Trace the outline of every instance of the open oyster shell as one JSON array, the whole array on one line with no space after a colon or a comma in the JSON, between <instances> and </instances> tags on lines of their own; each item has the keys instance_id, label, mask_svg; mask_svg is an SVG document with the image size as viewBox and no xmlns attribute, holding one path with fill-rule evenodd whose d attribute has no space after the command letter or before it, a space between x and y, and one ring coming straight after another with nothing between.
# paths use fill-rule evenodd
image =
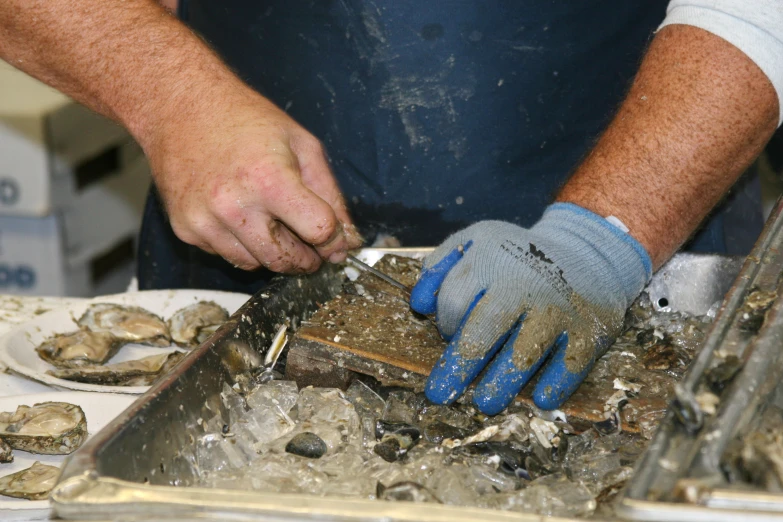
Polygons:
<instances>
[{"instance_id":1,"label":"open oyster shell","mask_svg":"<svg viewBox=\"0 0 783 522\"><path fill-rule=\"evenodd\" d=\"M168 324L172 340L180 346L194 348L203 342L223 324L229 317L229 313L222 307L213 301L201 301L177 311L169 320Z\"/></svg>"},{"instance_id":2,"label":"open oyster shell","mask_svg":"<svg viewBox=\"0 0 783 522\"><path fill-rule=\"evenodd\" d=\"M141 359L128 361L102 366L85 366L80 368L51 370L46 373L57 378L91 384L123 386L143 386L151 384L161 375L166 373L185 355L181 352L172 352L145 357Z\"/></svg>"},{"instance_id":3,"label":"open oyster shell","mask_svg":"<svg viewBox=\"0 0 783 522\"><path fill-rule=\"evenodd\" d=\"M9 475L0 478L0 495L31 500L39 500L46 499L53 488L56 484L60 471L58 467L42 464L36 461L31 467Z\"/></svg>"},{"instance_id":4,"label":"open oyster shell","mask_svg":"<svg viewBox=\"0 0 783 522\"><path fill-rule=\"evenodd\" d=\"M0 438L0 463L8 463L13 462L14 458L12 452L12 448L4 440Z\"/></svg>"},{"instance_id":5,"label":"open oyster shell","mask_svg":"<svg viewBox=\"0 0 783 522\"><path fill-rule=\"evenodd\" d=\"M168 326L161 318L140 307L124 306L108 303L97 303L89 307L77 322L80 327L96 332L107 332L124 341L155 346L170 346L170 338Z\"/></svg>"},{"instance_id":6,"label":"open oyster shell","mask_svg":"<svg viewBox=\"0 0 783 522\"><path fill-rule=\"evenodd\" d=\"M81 330L73 333L58 335L45 341L35 349L38 355L47 362L59 368L71 368L94 364L101 364L110 359L121 347L126 342L107 332L94 332Z\"/></svg>"},{"instance_id":7,"label":"open oyster shell","mask_svg":"<svg viewBox=\"0 0 783 522\"><path fill-rule=\"evenodd\" d=\"M25 405L20 405L14 413L6 412L0 413L0 437L12 448L39 454L69 454L79 447L87 437L87 424L85 415L82 409L77 405L61 402L46 402L36 404L32 407Z\"/></svg>"}]
</instances>

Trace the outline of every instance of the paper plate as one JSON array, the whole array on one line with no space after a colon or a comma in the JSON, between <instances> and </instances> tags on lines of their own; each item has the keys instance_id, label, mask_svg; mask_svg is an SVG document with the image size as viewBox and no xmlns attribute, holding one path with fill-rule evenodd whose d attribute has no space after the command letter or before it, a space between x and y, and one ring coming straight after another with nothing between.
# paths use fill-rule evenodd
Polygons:
<instances>
[{"instance_id":1,"label":"paper plate","mask_svg":"<svg viewBox=\"0 0 783 522\"><path fill-rule=\"evenodd\" d=\"M48 312L16 327L0 339L0 360L13 371L30 378L57 387L75 390L133 394L144 393L150 386L114 386L83 383L56 378L45 373L55 368L40 358L35 350L43 341L57 334L69 333L78 329L76 321L90 305L97 303L109 303L141 307L165 319L169 318L178 310L199 301L213 301L222 306L232 314L251 297L246 294L201 290L154 290L103 296ZM176 350L175 346L165 348L128 344L123 347L107 364L142 358L147 356Z\"/></svg>"},{"instance_id":2,"label":"paper plate","mask_svg":"<svg viewBox=\"0 0 783 522\"><path fill-rule=\"evenodd\" d=\"M15 411L20 404L31 406L37 403L53 401L70 403L80 406L85 413L89 435L96 433L127 408L137 397L129 395L88 393L64 391L4 397L0 398L0 412ZM32 518L47 517L49 510L49 500L33 501L0 496L0 520L28 520ZM14 473L30 467L35 462L60 467L67 455L39 455L18 450L13 450L14 459L13 463L0 463L0 477Z\"/></svg>"}]
</instances>

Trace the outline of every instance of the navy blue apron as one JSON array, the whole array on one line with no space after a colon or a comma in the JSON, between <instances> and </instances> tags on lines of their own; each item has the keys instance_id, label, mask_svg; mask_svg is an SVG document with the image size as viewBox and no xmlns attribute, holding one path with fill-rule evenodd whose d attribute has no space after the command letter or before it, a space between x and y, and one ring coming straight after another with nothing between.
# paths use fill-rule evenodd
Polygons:
<instances>
[{"instance_id":1,"label":"navy blue apron","mask_svg":"<svg viewBox=\"0 0 783 522\"><path fill-rule=\"evenodd\" d=\"M323 142L350 209L366 239L381 233L395 235L405 246L436 245L450 233L481 219L498 219L531 226L607 124L626 91L655 28L664 17L666 1L627 2L623 0L567 2L534 0L466 1L269 0L187 0L186 20L248 84L272 100ZM147 207L140 241L139 280L141 288L196 287L254 292L269 277L265 272L246 273L175 239L153 190ZM717 213L693 244L700 251L746 253L762 226L757 181L750 178L736 188L727 209Z\"/></svg>"}]
</instances>

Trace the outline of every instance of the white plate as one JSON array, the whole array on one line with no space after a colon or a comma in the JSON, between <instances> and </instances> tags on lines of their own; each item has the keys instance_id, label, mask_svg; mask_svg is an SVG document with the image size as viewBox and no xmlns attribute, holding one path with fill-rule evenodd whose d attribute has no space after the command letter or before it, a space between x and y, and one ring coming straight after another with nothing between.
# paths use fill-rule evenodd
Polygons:
<instances>
[{"instance_id":1,"label":"white plate","mask_svg":"<svg viewBox=\"0 0 783 522\"><path fill-rule=\"evenodd\" d=\"M100 430L132 404L136 397L129 395L74 392L51 392L47 393L0 397L0 412L15 411L18 406L24 404L30 406L37 403L52 401L76 404L82 408L86 417L89 437ZM49 510L49 500L33 501L0 496L0 520L11 520L22 516L26 519L46 515ZM66 455L39 455L18 450L13 450L14 459L12 463L0 464L0 476L5 476L22 470L32 466L35 461L54 466L61 466Z\"/></svg>"},{"instance_id":2,"label":"white plate","mask_svg":"<svg viewBox=\"0 0 783 522\"><path fill-rule=\"evenodd\" d=\"M55 368L40 358L35 350L44 340L58 334L73 332L78 329L76 321L92 303L111 303L141 307L166 319L182 308L202 300L216 302L232 314L251 297L246 294L201 290L154 290L103 296L45 313L28 322L16 327L0 339L0 360L13 371L30 378L56 387L84 391L91 391L136 394L144 393L150 386L113 386L82 383L55 378L45 372ZM146 346L135 344L127 344L106 364L142 358L151 355L174 351L175 347L163 348Z\"/></svg>"}]
</instances>

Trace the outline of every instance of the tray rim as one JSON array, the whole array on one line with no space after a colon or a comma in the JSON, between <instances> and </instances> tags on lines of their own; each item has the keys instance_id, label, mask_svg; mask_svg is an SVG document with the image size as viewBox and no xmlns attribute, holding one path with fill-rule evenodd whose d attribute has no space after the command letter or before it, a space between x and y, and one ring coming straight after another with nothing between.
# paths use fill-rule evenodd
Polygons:
<instances>
[{"instance_id":1,"label":"tray rim","mask_svg":"<svg viewBox=\"0 0 783 522\"><path fill-rule=\"evenodd\" d=\"M104 443L110 442L123 426L131 421L150 403L160 397L161 393L176 382L203 354L214 346L220 331L180 361L174 373L160 380L71 457L64 467L64 472L51 497L54 513L64 518L103 517L106 509L118 514L121 507L128 506L128 513L139 513L140 506L159 516L166 514L180 516L195 513L223 513L291 517L312 519L330 517L335 520L417 520L455 522L482 519L528 521L541 521L543 516L478 508L468 508L440 505L428 506L424 504L391 503L345 497L324 497L296 494L275 494L246 491L160 485L148 485L98 474L95 457ZM371 264L386 253L421 258L434 249L424 247L420 248L363 248L357 257ZM687 257L732 259L727 256L711 254L678 253L672 259ZM226 325L238 322L251 298L231 316ZM107 494L99 501L95 500L94 492L101 490ZM569 518L550 518L546 520L577 520ZM218 499L227 499L222 504ZM96 508L104 509L95 513Z\"/></svg>"}]
</instances>

